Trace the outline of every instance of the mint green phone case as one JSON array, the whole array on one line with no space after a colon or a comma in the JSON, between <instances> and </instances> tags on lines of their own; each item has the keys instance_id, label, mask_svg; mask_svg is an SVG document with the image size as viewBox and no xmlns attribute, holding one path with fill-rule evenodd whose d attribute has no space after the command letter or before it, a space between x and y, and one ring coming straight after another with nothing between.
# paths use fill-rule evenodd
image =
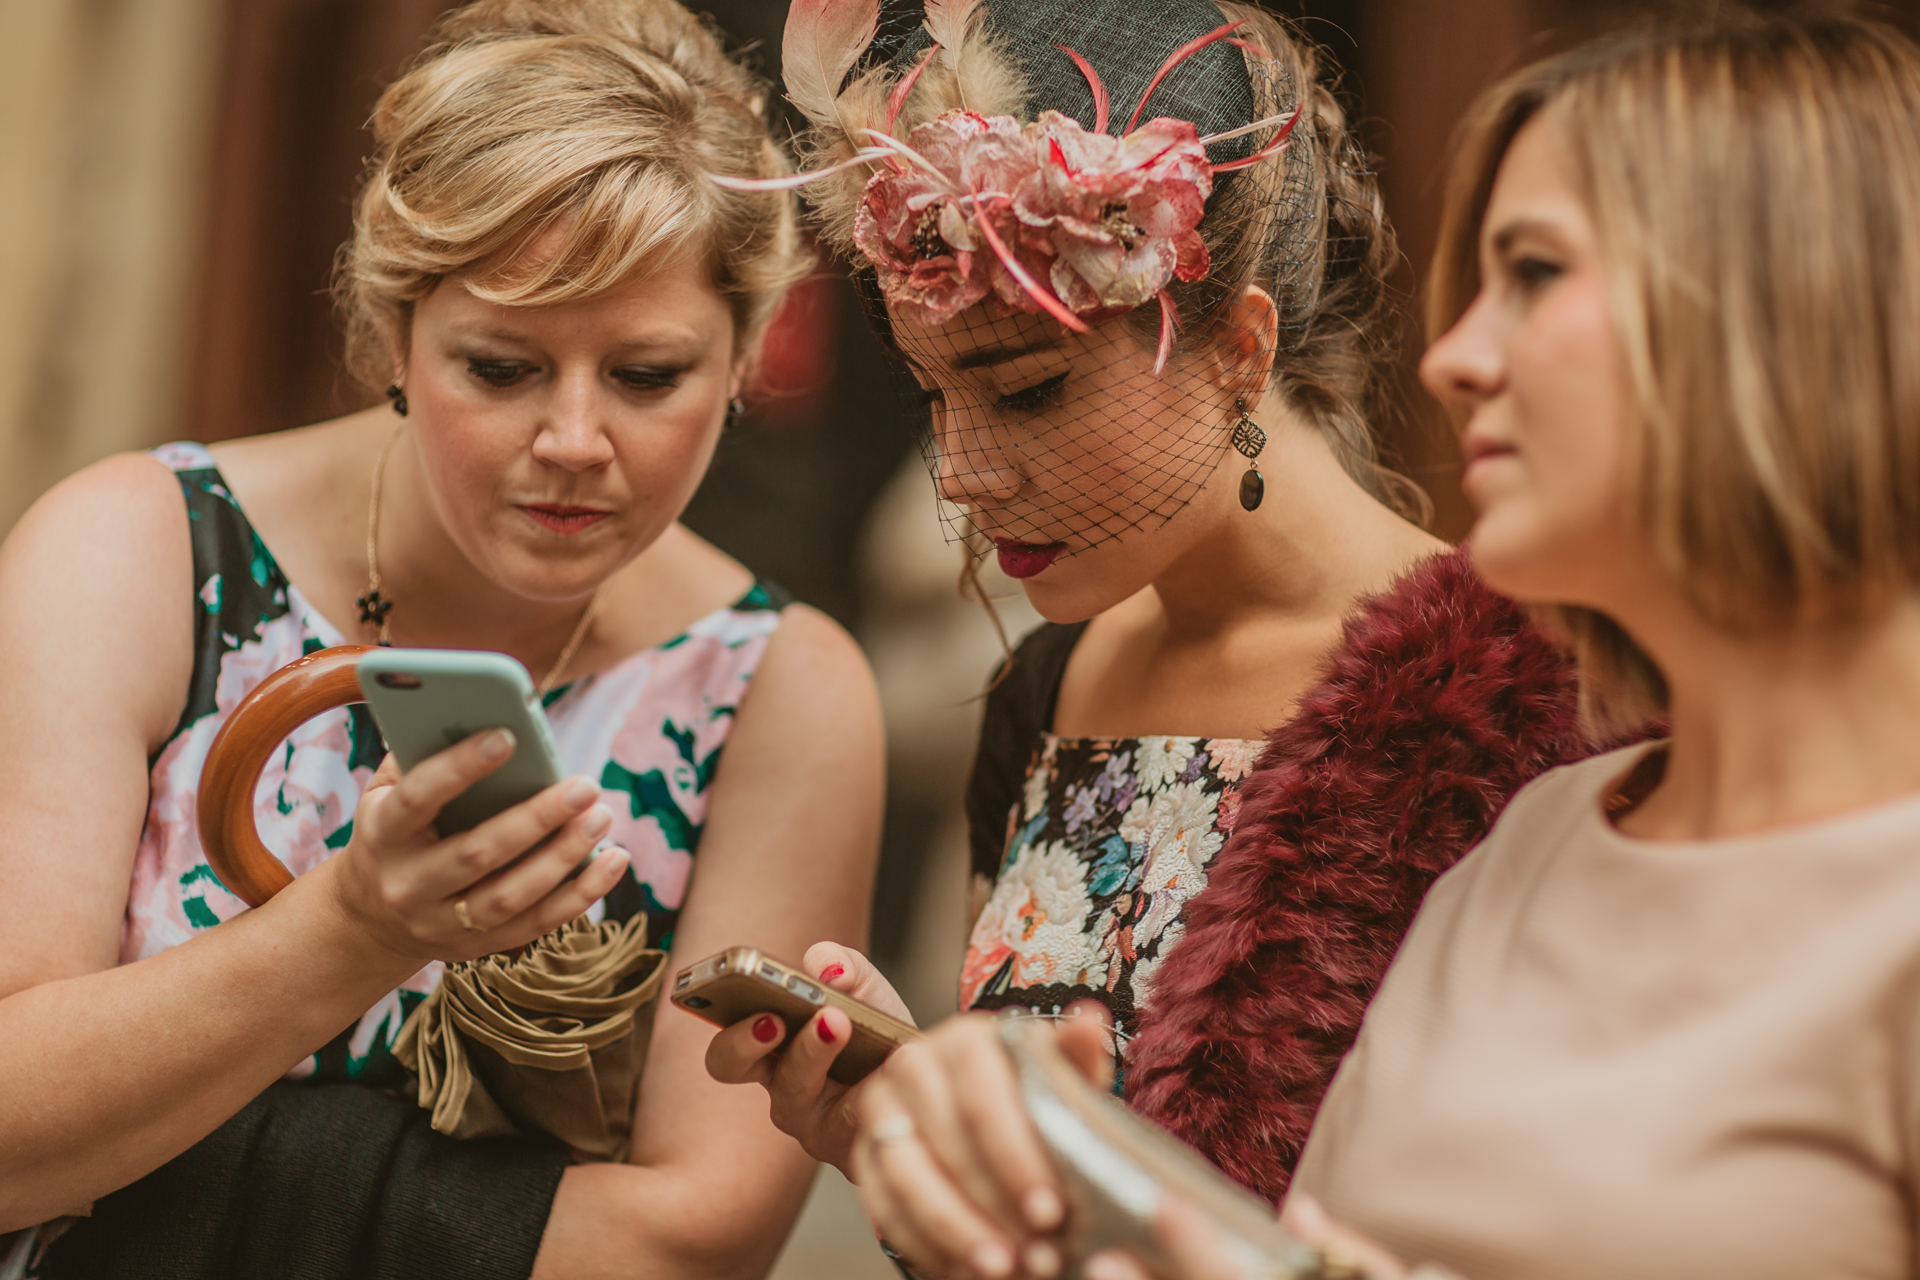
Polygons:
<instances>
[{"instance_id":1,"label":"mint green phone case","mask_svg":"<svg viewBox=\"0 0 1920 1280\"><path fill-rule=\"evenodd\" d=\"M465 831L561 780L563 774L546 717L526 668L510 655L484 651L385 648L366 654L357 667L358 682L380 729L403 772L476 732L495 727L509 728L518 740L515 753L506 763L445 805L434 824L442 836Z\"/></svg>"}]
</instances>

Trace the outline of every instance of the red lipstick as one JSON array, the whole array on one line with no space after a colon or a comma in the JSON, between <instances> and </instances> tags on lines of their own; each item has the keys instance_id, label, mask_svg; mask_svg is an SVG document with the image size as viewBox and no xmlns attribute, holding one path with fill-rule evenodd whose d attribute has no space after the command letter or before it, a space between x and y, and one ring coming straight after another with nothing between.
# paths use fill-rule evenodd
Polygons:
<instances>
[{"instance_id":1,"label":"red lipstick","mask_svg":"<svg viewBox=\"0 0 1920 1280\"><path fill-rule=\"evenodd\" d=\"M519 508L538 524L551 531L562 534L573 534L581 532L607 518L612 513L599 509L562 504L544 504L523 504Z\"/></svg>"},{"instance_id":2,"label":"red lipstick","mask_svg":"<svg viewBox=\"0 0 1920 1280\"><path fill-rule=\"evenodd\" d=\"M1065 543L1038 544L996 539L999 566L1007 576L1017 579L1027 579L1048 569L1067 549Z\"/></svg>"}]
</instances>

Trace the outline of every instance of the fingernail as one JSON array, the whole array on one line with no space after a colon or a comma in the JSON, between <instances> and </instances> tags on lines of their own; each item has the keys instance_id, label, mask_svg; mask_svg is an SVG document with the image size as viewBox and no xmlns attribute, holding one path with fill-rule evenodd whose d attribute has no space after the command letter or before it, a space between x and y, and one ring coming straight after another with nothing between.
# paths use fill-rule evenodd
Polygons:
<instances>
[{"instance_id":1,"label":"fingernail","mask_svg":"<svg viewBox=\"0 0 1920 1280\"><path fill-rule=\"evenodd\" d=\"M490 731L481 742L480 748L483 758L489 761L503 760L512 755L517 744L517 738L509 728L499 727Z\"/></svg>"},{"instance_id":2,"label":"fingernail","mask_svg":"<svg viewBox=\"0 0 1920 1280\"><path fill-rule=\"evenodd\" d=\"M585 807L600 797L600 788L590 779L584 777L577 777L568 783L563 795L568 804L577 809Z\"/></svg>"},{"instance_id":3,"label":"fingernail","mask_svg":"<svg viewBox=\"0 0 1920 1280\"><path fill-rule=\"evenodd\" d=\"M779 1021L771 1015L761 1015L754 1020L751 1029L752 1034L756 1041L769 1044L779 1038L780 1032Z\"/></svg>"},{"instance_id":4,"label":"fingernail","mask_svg":"<svg viewBox=\"0 0 1920 1280\"><path fill-rule=\"evenodd\" d=\"M612 826L613 817L612 813L605 805L595 805L586 818L584 833L588 836L596 839Z\"/></svg>"},{"instance_id":5,"label":"fingernail","mask_svg":"<svg viewBox=\"0 0 1920 1280\"><path fill-rule=\"evenodd\" d=\"M1027 1271L1038 1280L1050 1280L1061 1273L1061 1260L1059 1252L1051 1243L1042 1241L1030 1242L1022 1251L1023 1260Z\"/></svg>"},{"instance_id":6,"label":"fingernail","mask_svg":"<svg viewBox=\"0 0 1920 1280\"><path fill-rule=\"evenodd\" d=\"M844 974L846 968L842 965L837 963L829 966L820 973L820 980L824 982L831 982Z\"/></svg>"},{"instance_id":7,"label":"fingernail","mask_svg":"<svg viewBox=\"0 0 1920 1280\"><path fill-rule=\"evenodd\" d=\"M617 846L607 846L596 857L597 864L603 860L616 877L624 872L631 863L631 855L624 848Z\"/></svg>"},{"instance_id":8,"label":"fingernail","mask_svg":"<svg viewBox=\"0 0 1920 1280\"><path fill-rule=\"evenodd\" d=\"M1015 1261L1010 1250L998 1241L986 1241L974 1247L968 1254L968 1264L976 1274L994 1280L1011 1275Z\"/></svg>"},{"instance_id":9,"label":"fingernail","mask_svg":"<svg viewBox=\"0 0 1920 1280\"><path fill-rule=\"evenodd\" d=\"M1022 1209L1029 1224L1038 1231L1047 1232L1058 1228L1064 1220L1065 1209L1060 1197L1051 1187L1037 1186L1028 1190L1022 1197Z\"/></svg>"},{"instance_id":10,"label":"fingernail","mask_svg":"<svg viewBox=\"0 0 1920 1280\"><path fill-rule=\"evenodd\" d=\"M1083 1265L1081 1274L1085 1280L1128 1280L1128 1273L1120 1263L1107 1253L1103 1252L1092 1257Z\"/></svg>"},{"instance_id":11,"label":"fingernail","mask_svg":"<svg viewBox=\"0 0 1920 1280\"><path fill-rule=\"evenodd\" d=\"M823 1043L832 1044L836 1042L836 1038L823 1015L815 1024L818 1037Z\"/></svg>"}]
</instances>

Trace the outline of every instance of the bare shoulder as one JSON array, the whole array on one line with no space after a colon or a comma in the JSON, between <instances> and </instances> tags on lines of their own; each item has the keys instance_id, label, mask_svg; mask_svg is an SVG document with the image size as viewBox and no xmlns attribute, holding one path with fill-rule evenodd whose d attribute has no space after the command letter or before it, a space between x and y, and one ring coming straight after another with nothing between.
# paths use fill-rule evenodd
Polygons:
<instances>
[{"instance_id":1,"label":"bare shoulder","mask_svg":"<svg viewBox=\"0 0 1920 1280\"><path fill-rule=\"evenodd\" d=\"M746 707L751 707L755 694L765 694L760 700L833 709L835 715L863 717L869 713L878 724L878 696L867 658L851 635L829 616L811 606L796 603L786 607L756 672Z\"/></svg>"},{"instance_id":2,"label":"bare shoulder","mask_svg":"<svg viewBox=\"0 0 1920 1280\"><path fill-rule=\"evenodd\" d=\"M360 499L367 478L365 460L392 433L391 416L371 410L312 425L221 442L209 448L242 506L271 520L272 513L289 503L299 504L311 493L346 493Z\"/></svg>"},{"instance_id":3,"label":"bare shoulder","mask_svg":"<svg viewBox=\"0 0 1920 1280\"><path fill-rule=\"evenodd\" d=\"M0 548L0 640L18 677L37 686L60 687L70 704L92 688L106 701L130 711L151 746L171 727L192 661L192 555L186 508L174 472L148 455L119 455L90 466L53 487L23 516Z\"/></svg>"},{"instance_id":4,"label":"bare shoulder","mask_svg":"<svg viewBox=\"0 0 1920 1280\"><path fill-rule=\"evenodd\" d=\"M682 633L695 622L739 600L754 585L755 575L739 562L677 522L669 526L654 543L615 574L601 592L597 615L611 640L599 659L606 663L664 642Z\"/></svg>"},{"instance_id":5,"label":"bare shoulder","mask_svg":"<svg viewBox=\"0 0 1920 1280\"><path fill-rule=\"evenodd\" d=\"M883 748L883 731L877 687L864 655L852 637L835 621L809 605L793 604L785 608L743 696L729 740L728 755L737 763L756 762L750 772L799 778L871 770L878 776Z\"/></svg>"},{"instance_id":6,"label":"bare shoulder","mask_svg":"<svg viewBox=\"0 0 1920 1280\"><path fill-rule=\"evenodd\" d=\"M167 528L183 530L187 519L174 473L160 460L145 454L120 454L98 462L57 483L29 508L6 540L4 554L11 559L112 549L124 541L122 534L158 533ZM137 545L123 548L136 553L146 549Z\"/></svg>"}]
</instances>

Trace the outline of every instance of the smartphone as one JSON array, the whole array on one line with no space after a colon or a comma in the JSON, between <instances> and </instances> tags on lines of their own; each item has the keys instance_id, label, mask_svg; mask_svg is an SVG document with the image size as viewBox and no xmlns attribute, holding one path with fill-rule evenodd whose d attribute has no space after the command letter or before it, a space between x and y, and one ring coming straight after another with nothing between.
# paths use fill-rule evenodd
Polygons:
<instances>
[{"instance_id":1,"label":"smartphone","mask_svg":"<svg viewBox=\"0 0 1920 1280\"><path fill-rule=\"evenodd\" d=\"M442 808L434 823L442 838L471 828L561 780L564 776L549 726L525 666L507 654L484 651L383 648L366 654L357 666L357 680L379 728L402 771L486 728L505 727L516 736L516 750L509 760Z\"/></svg>"},{"instance_id":2,"label":"smartphone","mask_svg":"<svg viewBox=\"0 0 1920 1280\"><path fill-rule=\"evenodd\" d=\"M1211 1238L1240 1274L1284 1280L1304 1280L1336 1274L1332 1261L1279 1224L1273 1207L1234 1183L1195 1150L1137 1114L1109 1092L1090 1083L1061 1052L1052 1028L1034 1017L1003 1017L997 1029L1013 1063L1025 1109L1063 1180L1071 1208L1064 1241L1069 1258L1068 1276L1079 1275L1079 1262L1101 1249L1122 1246L1159 1273L1176 1270L1159 1243L1156 1219L1162 1198L1170 1194L1183 1200L1207 1221ZM1342 1273L1363 1280L1363 1272L1350 1266Z\"/></svg>"},{"instance_id":3,"label":"smartphone","mask_svg":"<svg viewBox=\"0 0 1920 1280\"><path fill-rule=\"evenodd\" d=\"M670 998L674 1004L715 1025L724 1027L766 1012L781 1017L786 1024L790 1041L820 1009L831 1006L846 1014L852 1024L851 1040L829 1067L828 1077L843 1084L854 1085L879 1066L893 1049L921 1037L918 1029L834 990L797 969L749 947L735 947L686 968L677 974Z\"/></svg>"}]
</instances>

